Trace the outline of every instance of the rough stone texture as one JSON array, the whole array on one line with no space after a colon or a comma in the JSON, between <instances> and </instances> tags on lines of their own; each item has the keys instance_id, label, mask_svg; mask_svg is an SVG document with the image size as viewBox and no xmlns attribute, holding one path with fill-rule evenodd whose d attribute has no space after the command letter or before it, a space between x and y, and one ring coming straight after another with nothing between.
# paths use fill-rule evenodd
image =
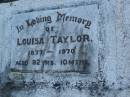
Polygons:
<instances>
[{"instance_id":1,"label":"rough stone texture","mask_svg":"<svg viewBox=\"0 0 130 97\"><path fill-rule=\"evenodd\" d=\"M130 24L129 14L130 8L129 6L130 2L129 0L52 0L54 1L48 0L32 0L20 0L12 3L0 4L0 97L130 97L130 40L130 34L129 30ZM11 38L12 32L10 28L9 30L11 17L16 14L30 13L36 11L45 10L49 10L57 8L80 5L84 4L89 5L93 4L97 4L99 12L99 18L97 26L98 26L97 32L98 41L97 39L98 45L98 63L97 61L98 68L98 72L95 74L83 74L83 75L75 73L69 73L43 74L33 74L34 80L30 81L30 79L22 82L16 81L12 81L9 76L10 75L11 57L12 55L11 48L13 48L10 42L13 39ZM27 79L33 76L28 74ZM15 76L21 76L19 74Z\"/></svg>"}]
</instances>

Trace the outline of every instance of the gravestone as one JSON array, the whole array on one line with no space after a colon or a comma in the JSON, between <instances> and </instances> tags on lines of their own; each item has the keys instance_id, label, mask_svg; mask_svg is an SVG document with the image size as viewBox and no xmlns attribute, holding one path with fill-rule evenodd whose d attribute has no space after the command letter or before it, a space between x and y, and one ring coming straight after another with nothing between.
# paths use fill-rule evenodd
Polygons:
<instances>
[{"instance_id":1,"label":"gravestone","mask_svg":"<svg viewBox=\"0 0 130 97\"><path fill-rule=\"evenodd\" d=\"M20 0L15 2L9 3L2 3L0 7L0 38L0 69L0 97L67 97L129 97L129 68L128 63L129 65L129 42L128 44L129 38L129 21L127 13L129 12L128 5L128 1L118 0L113 1L109 0L106 1L100 0L56 0L51 1L41 0L28 1ZM125 3L128 6L124 7Z\"/></svg>"},{"instance_id":2,"label":"gravestone","mask_svg":"<svg viewBox=\"0 0 130 97\"><path fill-rule=\"evenodd\" d=\"M22 13L14 15L10 21L12 31L11 32L12 39L11 44L12 48L11 53L12 53L11 58L11 71L14 75L14 72L18 72L25 74L25 75L29 73L32 74L36 72L41 73L72 73L77 73L82 74L80 73L91 74L98 72L98 47L98 43L97 34L99 13L98 12L97 4L93 4L91 5L85 5L73 7L64 8L52 10L46 10L42 11L42 10L34 12L26 13ZM81 10L84 13L80 14ZM96 9L93 11L91 10Z\"/></svg>"}]
</instances>

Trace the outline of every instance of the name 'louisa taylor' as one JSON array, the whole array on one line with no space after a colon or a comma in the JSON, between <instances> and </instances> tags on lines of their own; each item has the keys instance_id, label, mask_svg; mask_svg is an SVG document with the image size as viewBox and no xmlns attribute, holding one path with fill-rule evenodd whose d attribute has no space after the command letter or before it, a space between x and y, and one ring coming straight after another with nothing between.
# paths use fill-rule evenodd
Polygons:
<instances>
[{"instance_id":1,"label":"name 'louisa taylor'","mask_svg":"<svg viewBox=\"0 0 130 97\"><path fill-rule=\"evenodd\" d=\"M49 38L49 43L57 44L60 43L70 43L81 42L85 42L90 41L89 36L86 34L82 35L72 36L49 36L48 39L47 38L43 37L39 37L31 38L33 37L29 38L17 38L17 44L18 46L25 45L42 45L46 43L46 42Z\"/></svg>"}]
</instances>

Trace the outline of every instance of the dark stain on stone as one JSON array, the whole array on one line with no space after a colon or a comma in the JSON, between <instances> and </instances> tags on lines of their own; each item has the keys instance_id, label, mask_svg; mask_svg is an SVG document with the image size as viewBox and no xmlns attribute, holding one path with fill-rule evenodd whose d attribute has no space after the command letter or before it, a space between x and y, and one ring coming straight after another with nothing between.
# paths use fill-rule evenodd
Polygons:
<instances>
[{"instance_id":1,"label":"dark stain on stone","mask_svg":"<svg viewBox=\"0 0 130 97\"><path fill-rule=\"evenodd\" d=\"M90 91L90 95L93 96L98 93L99 86L98 85L96 82L92 82L88 87L89 91Z\"/></svg>"},{"instance_id":2,"label":"dark stain on stone","mask_svg":"<svg viewBox=\"0 0 130 97\"><path fill-rule=\"evenodd\" d=\"M53 84L53 88L55 89L59 89L57 90L61 89L61 83L57 82Z\"/></svg>"},{"instance_id":3,"label":"dark stain on stone","mask_svg":"<svg viewBox=\"0 0 130 97\"><path fill-rule=\"evenodd\" d=\"M19 0L0 0L0 3L7 3L17 1Z\"/></svg>"},{"instance_id":4,"label":"dark stain on stone","mask_svg":"<svg viewBox=\"0 0 130 97\"><path fill-rule=\"evenodd\" d=\"M80 64L79 66L79 70L81 74L85 73L89 74L90 72L89 67L90 69L90 63L88 57L88 48L86 48L84 43L82 43L79 50L79 59L86 59L86 60L85 64ZM87 49L84 49L85 48Z\"/></svg>"},{"instance_id":5,"label":"dark stain on stone","mask_svg":"<svg viewBox=\"0 0 130 97\"><path fill-rule=\"evenodd\" d=\"M102 82L102 89L105 91L109 90L109 86L106 85L106 81L105 78Z\"/></svg>"},{"instance_id":6,"label":"dark stain on stone","mask_svg":"<svg viewBox=\"0 0 130 97\"><path fill-rule=\"evenodd\" d=\"M80 92L83 88L83 84L82 81L78 81L80 82L76 83L75 88L77 88Z\"/></svg>"},{"instance_id":7,"label":"dark stain on stone","mask_svg":"<svg viewBox=\"0 0 130 97\"><path fill-rule=\"evenodd\" d=\"M11 97L11 94L13 90L21 90L22 87L18 85L16 87L14 83L15 82L8 82L4 85L5 86L0 89L0 90L2 94L2 97Z\"/></svg>"},{"instance_id":8,"label":"dark stain on stone","mask_svg":"<svg viewBox=\"0 0 130 97\"><path fill-rule=\"evenodd\" d=\"M105 78L103 81L95 82L91 82L93 83L89 84L88 89L90 92L91 97L92 96L96 96L97 94L97 97L104 97L105 93L109 91L110 91L109 85L108 87L106 84ZM101 83L101 84L100 85L100 83Z\"/></svg>"}]
</instances>

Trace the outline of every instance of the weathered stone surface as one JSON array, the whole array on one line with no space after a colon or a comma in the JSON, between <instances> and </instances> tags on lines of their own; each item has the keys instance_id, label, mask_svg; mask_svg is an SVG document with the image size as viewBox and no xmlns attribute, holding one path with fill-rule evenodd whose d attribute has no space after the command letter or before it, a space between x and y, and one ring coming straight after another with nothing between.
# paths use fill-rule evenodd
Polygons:
<instances>
[{"instance_id":1,"label":"weathered stone surface","mask_svg":"<svg viewBox=\"0 0 130 97\"><path fill-rule=\"evenodd\" d=\"M129 42L129 0L88 0L52 0L54 1L36 0L20 0L13 3L1 4L0 7L0 97L130 97L130 69L129 62L130 57ZM62 59L68 59L67 60L61 62ZM63 15L64 18L58 18ZM64 51L69 48L66 52ZM73 59L74 61L69 62Z\"/></svg>"}]
</instances>

